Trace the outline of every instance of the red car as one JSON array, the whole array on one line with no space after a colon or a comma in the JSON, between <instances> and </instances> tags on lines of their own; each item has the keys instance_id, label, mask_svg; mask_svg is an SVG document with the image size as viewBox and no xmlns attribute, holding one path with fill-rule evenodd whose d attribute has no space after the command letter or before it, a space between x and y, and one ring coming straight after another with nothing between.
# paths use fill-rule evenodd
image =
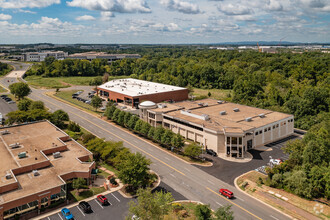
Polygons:
<instances>
[{"instance_id":1,"label":"red car","mask_svg":"<svg viewBox=\"0 0 330 220\"><path fill-rule=\"evenodd\" d=\"M99 195L98 194L97 199L102 205L104 205L108 204L108 200L105 196L101 195Z\"/></svg>"},{"instance_id":2,"label":"red car","mask_svg":"<svg viewBox=\"0 0 330 220\"><path fill-rule=\"evenodd\" d=\"M234 196L233 192L232 192L227 189L220 189L219 192L221 194L229 199L233 198Z\"/></svg>"}]
</instances>

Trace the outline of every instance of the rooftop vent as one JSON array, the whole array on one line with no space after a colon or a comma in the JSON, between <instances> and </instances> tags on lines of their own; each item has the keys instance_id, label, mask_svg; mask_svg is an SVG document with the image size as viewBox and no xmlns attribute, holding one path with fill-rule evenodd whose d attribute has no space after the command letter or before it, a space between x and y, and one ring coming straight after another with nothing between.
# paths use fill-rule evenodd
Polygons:
<instances>
[{"instance_id":1,"label":"rooftop vent","mask_svg":"<svg viewBox=\"0 0 330 220\"><path fill-rule=\"evenodd\" d=\"M248 117L244 119L246 120L245 121L249 122L252 121L252 117Z\"/></svg>"},{"instance_id":2,"label":"rooftop vent","mask_svg":"<svg viewBox=\"0 0 330 220\"><path fill-rule=\"evenodd\" d=\"M260 119L261 118L264 118L265 116L265 114L263 113L261 114L259 114Z\"/></svg>"},{"instance_id":3,"label":"rooftop vent","mask_svg":"<svg viewBox=\"0 0 330 220\"><path fill-rule=\"evenodd\" d=\"M221 100L220 100L216 102L219 104L221 104L225 102Z\"/></svg>"},{"instance_id":4,"label":"rooftop vent","mask_svg":"<svg viewBox=\"0 0 330 220\"><path fill-rule=\"evenodd\" d=\"M233 111L235 112L239 112L239 108L234 108Z\"/></svg>"},{"instance_id":5,"label":"rooftop vent","mask_svg":"<svg viewBox=\"0 0 330 220\"><path fill-rule=\"evenodd\" d=\"M13 143L15 144L11 144L8 146L12 149L19 148L20 146L20 144L18 143Z\"/></svg>"},{"instance_id":6,"label":"rooftop vent","mask_svg":"<svg viewBox=\"0 0 330 220\"><path fill-rule=\"evenodd\" d=\"M26 157L26 152L21 152L18 154L18 158L21 159Z\"/></svg>"},{"instance_id":7,"label":"rooftop vent","mask_svg":"<svg viewBox=\"0 0 330 220\"><path fill-rule=\"evenodd\" d=\"M206 107L208 106L208 103L204 103L203 106Z\"/></svg>"},{"instance_id":8,"label":"rooftop vent","mask_svg":"<svg viewBox=\"0 0 330 220\"><path fill-rule=\"evenodd\" d=\"M203 106L205 104L201 103L198 103L199 106Z\"/></svg>"},{"instance_id":9,"label":"rooftop vent","mask_svg":"<svg viewBox=\"0 0 330 220\"><path fill-rule=\"evenodd\" d=\"M3 135L10 134L9 130L3 130L5 131L1 131L1 135Z\"/></svg>"},{"instance_id":10,"label":"rooftop vent","mask_svg":"<svg viewBox=\"0 0 330 220\"><path fill-rule=\"evenodd\" d=\"M202 114L203 120L207 121L210 120L209 115L205 114Z\"/></svg>"},{"instance_id":11,"label":"rooftop vent","mask_svg":"<svg viewBox=\"0 0 330 220\"><path fill-rule=\"evenodd\" d=\"M41 174L37 171L39 170L33 170L32 172L34 176L39 176Z\"/></svg>"},{"instance_id":12,"label":"rooftop vent","mask_svg":"<svg viewBox=\"0 0 330 220\"><path fill-rule=\"evenodd\" d=\"M62 156L61 155L60 152L56 152L54 153L53 154L54 158L58 158Z\"/></svg>"},{"instance_id":13,"label":"rooftop vent","mask_svg":"<svg viewBox=\"0 0 330 220\"><path fill-rule=\"evenodd\" d=\"M5 176L6 179L11 179L12 177L11 173L7 173Z\"/></svg>"},{"instance_id":14,"label":"rooftop vent","mask_svg":"<svg viewBox=\"0 0 330 220\"><path fill-rule=\"evenodd\" d=\"M220 111L220 115L226 115L226 111Z\"/></svg>"}]
</instances>

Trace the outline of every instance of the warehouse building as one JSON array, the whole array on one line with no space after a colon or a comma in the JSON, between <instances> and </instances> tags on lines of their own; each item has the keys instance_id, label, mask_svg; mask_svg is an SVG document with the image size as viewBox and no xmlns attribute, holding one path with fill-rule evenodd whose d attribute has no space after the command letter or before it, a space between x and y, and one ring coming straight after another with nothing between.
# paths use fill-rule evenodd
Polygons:
<instances>
[{"instance_id":1,"label":"warehouse building","mask_svg":"<svg viewBox=\"0 0 330 220\"><path fill-rule=\"evenodd\" d=\"M243 158L246 151L286 137L292 135L294 131L294 119L293 115L286 114L272 111L228 102L209 99L195 101L186 101L169 104L162 103L156 104L149 101L140 104L140 117L154 126L160 125L182 135L185 138L199 143L206 148L211 149L221 155L225 155L228 157Z\"/></svg>"},{"instance_id":2,"label":"warehouse building","mask_svg":"<svg viewBox=\"0 0 330 220\"><path fill-rule=\"evenodd\" d=\"M148 100L153 102L157 102L170 101L168 102L177 101L182 101L188 99L188 89L180 87L151 82L136 79L129 78L125 79L118 79L110 81L102 85L97 87L98 95L102 98L108 100L112 100L118 103L122 103L133 107L138 108L139 103Z\"/></svg>"},{"instance_id":3,"label":"warehouse building","mask_svg":"<svg viewBox=\"0 0 330 220\"><path fill-rule=\"evenodd\" d=\"M14 217L15 215L22 214L45 207L59 200L65 200L67 193L66 182L75 178L85 178L89 184L92 177L92 169L95 168L95 163L87 161L93 161L93 154L71 138L65 133L48 121L39 122L1 128L0 131L0 153L1 157L0 166L0 219L6 219Z\"/></svg>"},{"instance_id":4,"label":"warehouse building","mask_svg":"<svg viewBox=\"0 0 330 220\"><path fill-rule=\"evenodd\" d=\"M59 51L45 51L43 52L32 52L24 53L23 56L23 60L29 62L40 62L44 61L47 57L53 57L57 60L61 60L65 59L68 55L68 53L67 52Z\"/></svg>"}]
</instances>

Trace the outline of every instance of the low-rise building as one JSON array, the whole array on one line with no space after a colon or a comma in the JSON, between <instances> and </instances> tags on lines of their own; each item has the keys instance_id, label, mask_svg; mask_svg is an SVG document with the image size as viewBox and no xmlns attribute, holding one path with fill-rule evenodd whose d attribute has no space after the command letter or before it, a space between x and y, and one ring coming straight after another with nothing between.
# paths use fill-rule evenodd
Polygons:
<instances>
[{"instance_id":1,"label":"low-rise building","mask_svg":"<svg viewBox=\"0 0 330 220\"><path fill-rule=\"evenodd\" d=\"M98 94L101 98L114 101L118 103L123 103L137 108L140 102L148 100L153 102L174 101L182 101L188 99L188 89L181 87L174 86L151 82L136 79L129 78L125 79L120 79L112 80L102 85L97 87Z\"/></svg>"},{"instance_id":2,"label":"low-rise building","mask_svg":"<svg viewBox=\"0 0 330 220\"><path fill-rule=\"evenodd\" d=\"M59 51L47 51L43 52L32 52L24 53L24 61L31 62L40 62L44 61L47 57L53 57L58 60L62 60L66 58L68 55L68 53L67 52Z\"/></svg>"},{"instance_id":3,"label":"low-rise building","mask_svg":"<svg viewBox=\"0 0 330 220\"><path fill-rule=\"evenodd\" d=\"M40 122L32 123L0 128L0 153L1 157L0 164L0 219L7 219L19 214L46 207L60 199L65 199L67 194L67 186L66 182L74 178L85 178L88 184L92 177L92 169L95 168L95 162L89 162L94 160L92 153L78 143L65 133L48 121L42 121Z\"/></svg>"},{"instance_id":4,"label":"low-rise building","mask_svg":"<svg viewBox=\"0 0 330 220\"><path fill-rule=\"evenodd\" d=\"M142 57L138 54L109 54L102 52L96 52L92 51L90 52L80 53L72 54L67 57L69 59L74 59L87 60L91 61L95 59L105 59L109 62L113 62L113 61L131 58L134 59L140 58Z\"/></svg>"},{"instance_id":5,"label":"low-rise building","mask_svg":"<svg viewBox=\"0 0 330 220\"><path fill-rule=\"evenodd\" d=\"M196 101L186 101L169 104L170 103L161 103L157 104L150 102L144 102L140 104L140 117L154 126L160 125L175 132L180 134L187 139L197 142L204 146L205 148L212 149L220 155L225 155L229 157L243 158L246 151L286 137L292 135L294 131L294 119L293 115L232 103L210 99L205 99Z\"/></svg>"}]
</instances>

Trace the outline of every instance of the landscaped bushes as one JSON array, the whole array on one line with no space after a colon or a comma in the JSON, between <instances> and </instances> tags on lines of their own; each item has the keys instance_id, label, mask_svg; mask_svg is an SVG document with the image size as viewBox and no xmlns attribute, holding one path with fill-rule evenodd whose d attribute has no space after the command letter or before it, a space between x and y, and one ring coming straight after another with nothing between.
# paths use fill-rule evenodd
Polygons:
<instances>
[{"instance_id":1,"label":"landscaped bushes","mask_svg":"<svg viewBox=\"0 0 330 220\"><path fill-rule=\"evenodd\" d=\"M114 121L120 125L130 129L139 134L149 138L159 143L164 147L171 148L177 152L181 152L184 145L184 140L182 136L160 126L155 128L148 123L138 118L139 117L128 112L122 111L113 105L109 105L105 112L105 116L109 119Z\"/></svg>"}]
</instances>

